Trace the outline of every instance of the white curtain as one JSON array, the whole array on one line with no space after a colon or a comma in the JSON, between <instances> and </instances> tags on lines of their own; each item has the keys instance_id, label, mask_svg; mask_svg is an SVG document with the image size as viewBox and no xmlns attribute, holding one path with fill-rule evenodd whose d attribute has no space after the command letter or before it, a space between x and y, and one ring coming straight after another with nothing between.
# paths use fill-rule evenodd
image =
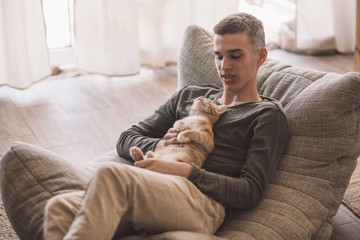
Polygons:
<instances>
[{"instance_id":1,"label":"white curtain","mask_svg":"<svg viewBox=\"0 0 360 240\"><path fill-rule=\"evenodd\" d=\"M0 85L6 85L18 88L25 88L51 74L51 68L49 62L49 58L45 35L45 27L43 19L41 0L1 0L0 5Z\"/></svg>"},{"instance_id":2,"label":"white curtain","mask_svg":"<svg viewBox=\"0 0 360 240\"><path fill-rule=\"evenodd\" d=\"M89 71L109 75L127 75L137 73L142 65L147 65L155 67L162 67L171 62L177 62L178 54L182 39L182 35L186 27L191 24L198 24L211 30L213 25L224 16L238 11L238 0L137 0L76 0L75 11L75 30L77 63L79 68Z\"/></svg>"},{"instance_id":3,"label":"white curtain","mask_svg":"<svg viewBox=\"0 0 360 240\"><path fill-rule=\"evenodd\" d=\"M168 63L177 62L178 55L184 30L189 24L198 24L211 31L214 24L226 15L239 11L239 4L239 0L85 0L76 0L75 21L75 36L76 40L75 51L77 58L78 68L91 72L109 75L126 75L138 73L141 65L163 67ZM25 88L51 74L51 69L46 41L44 20L42 11L41 0L0 0L0 85L6 85L18 88ZM283 48L293 51L310 53L337 50L341 52L353 52L355 44L355 18L356 0L297 0L293 20L285 23L281 26L278 42ZM271 20L277 17L275 4L292 2L285 0L240 0L240 1L265 6L273 6L270 10L260 12L269 17L264 22L266 26L270 26ZM240 3L240 12L244 10Z\"/></svg>"},{"instance_id":4,"label":"white curtain","mask_svg":"<svg viewBox=\"0 0 360 240\"><path fill-rule=\"evenodd\" d=\"M211 32L214 25L221 19L231 13L238 12L239 4L239 0L149 0L141 0L139 7L140 37L141 63L147 65L161 67L170 62L177 62L178 55L181 45L183 32L188 25L195 24L202 26Z\"/></svg>"},{"instance_id":5,"label":"white curtain","mask_svg":"<svg viewBox=\"0 0 360 240\"><path fill-rule=\"evenodd\" d=\"M354 52L355 46L356 18L356 0L319 0L315 1L311 0L296 0L296 15L292 20L282 25L280 32L280 46L283 48L291 51L307 53L313 53L330 52L336 50L343 53Z\"/></svg>"},{"instance_id":6,"label":"white curtain","mask_svg":"<svg viewBox=\"0 0 360 240\"><path fill-rule=\"evenodd\" d=\"M227 15L238 11L238 0L103 0L75 0L75 53L77 60L77 67L89 72L110 75L127 75L139 73L141 65L148 65L154 67L162 67L169 63L177 62L183 33L186 27L191 24L199 24L211 31L214 24ZM51 69L46 40L46 33L41 0L0 0L0 85L7 85L17 88L25 88L38 81L45 78L51 74Z\"/></svg>"},{"instance_id":7,"label":"white curtain","mask_svg":"<svg viewBox=\"0 0 360 240\"><path fill-rule=\"evenodd\" d=\"M134 0L75 0L75 34L76 44L77 66L81 69L91 72L109 75L125 75L134 74L139 72L139 57L138 14L138 3Z\"/></svg>"}]
</instances>

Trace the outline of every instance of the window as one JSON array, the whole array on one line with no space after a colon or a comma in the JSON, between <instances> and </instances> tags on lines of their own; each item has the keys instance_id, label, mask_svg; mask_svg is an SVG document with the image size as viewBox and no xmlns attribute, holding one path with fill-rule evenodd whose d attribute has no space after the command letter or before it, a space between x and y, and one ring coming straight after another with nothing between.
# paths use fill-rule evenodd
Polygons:
<instances>
[{"instance_id":1,"label":"window","mask_svg":"<svg viewBox=\"0 0 360 240\"><path fill-rule=\"evenodd\" d=\"M74 56L72 47L74 43L74 0L43 0L43 9L46 28L46 32L47 44L49 50L50 56L50 60L51 64L56 65L64 64L65 63L74 62Z\"/></svg>"}]
</instances>

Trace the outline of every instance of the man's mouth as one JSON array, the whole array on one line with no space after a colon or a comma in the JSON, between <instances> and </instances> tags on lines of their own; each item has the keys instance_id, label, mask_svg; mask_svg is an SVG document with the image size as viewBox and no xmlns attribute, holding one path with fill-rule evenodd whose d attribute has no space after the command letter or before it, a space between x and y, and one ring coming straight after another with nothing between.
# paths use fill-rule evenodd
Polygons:
<instances>
[{"instance_id":1,"label":"man's mouth","mask_svg":"<svg viewBox=\"0 0 360 240\"><path fill-rule=\"evenodd\" d=\"M229 80L235 77L235 75L222 75L222 78L226 79L224 80Z\"/></svg>"}]
</instances>

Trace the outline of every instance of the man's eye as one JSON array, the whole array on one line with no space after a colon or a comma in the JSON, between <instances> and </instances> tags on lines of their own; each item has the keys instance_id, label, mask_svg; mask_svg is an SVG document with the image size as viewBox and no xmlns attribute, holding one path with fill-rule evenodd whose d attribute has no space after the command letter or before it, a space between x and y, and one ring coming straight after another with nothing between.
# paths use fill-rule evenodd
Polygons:
<instances>
[{"instance_id":1,"label":"man's eye","mask_svg":"<svg viewBox=\"0 0 360 240\"><path fill-rule=\"evenodd\" d=\"M231 57L234 59L238 59L242 57L244 55L232 55Z\"/></svg>"},{"instance_id":2,"label":"man's eye","mask_svg":"<svg viewBox=\"0 0 360 240\"><path fill-rule=\"evenodd\" d=\"M223 56L216 56L217 61L218 60L222 60L223 58Z\"/></svg>"}]
</instances>

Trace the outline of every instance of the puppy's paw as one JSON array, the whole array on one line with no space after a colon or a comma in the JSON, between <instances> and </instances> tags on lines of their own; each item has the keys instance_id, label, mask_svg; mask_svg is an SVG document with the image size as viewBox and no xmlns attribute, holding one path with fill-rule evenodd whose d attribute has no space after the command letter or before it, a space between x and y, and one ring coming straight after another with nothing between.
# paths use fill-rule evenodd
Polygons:
<instances>
[{"instance_id":1,"label":"puppy's paw","mask_svg":"<svg viewBox=\"0 0 360 240\"><path fill-rule=\"evenodd\" d=\"M150 158L154 158L155 156L154 152L152 151L148 151L146 154L146 159Z\"/></svg>"},{"instance_id":2,"label":"puppy's paw","mask_svg":"<svg viewBox=\"0 0 360 240\"><path fill-rule=\"evenodd\" d=\"M174 127L175 130L181 132L179 131L183 131L185 129L185 125L183 121L179 120L175 122Z\"/></svg>"},{"instance_id":3,"label":"puppy's paw","mask_svg":"<svg viewBox=\"0 0 360 240\"><path fill-rule=\"evenodd\" d=\"M179 141L180 142L185 143L190 142L190 139L186 136L187 135L183 132L179 134L177 138Z\"/></svg>"},{"instance_id":4,"label":"puppy's paw","mask_svg":"<svg viewBox=\"0 0 360 240\"><path fill-rule=\"evenodd\" d=\"M130 149L130 153L131 157L135 160L133 161L139 161L144 160L144 157L142 152L140 148L136 147L131 147Z\"/></svg>"}]
</instances>

